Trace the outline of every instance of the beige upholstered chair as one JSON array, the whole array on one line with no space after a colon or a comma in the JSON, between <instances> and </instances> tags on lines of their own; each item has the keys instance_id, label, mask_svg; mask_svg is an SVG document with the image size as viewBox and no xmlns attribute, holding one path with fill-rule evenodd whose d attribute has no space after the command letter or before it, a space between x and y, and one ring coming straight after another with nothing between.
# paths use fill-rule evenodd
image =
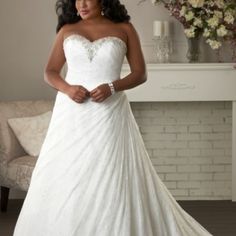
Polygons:
<instances>
[{"instance_id":1,"label":"beige upholstered chair","mask_svg":"<svg viewBox=\"0 0 236 236\"><path fill-rule=\"evenodd\" d=\"M24 150L18 141L15 135L9 126L7 122L7 118L20 117L35 116L41 114L50 110L52 110L54 104L54 100L37 100L35 101L10 101L0 102L0 175L1 197L1 211L3 212L7 210L7 206L10 188L13 188L25 191L27 191L29 186L31 175L35 165L37 157L29 156Z\"/></svg>"}]
</instances>

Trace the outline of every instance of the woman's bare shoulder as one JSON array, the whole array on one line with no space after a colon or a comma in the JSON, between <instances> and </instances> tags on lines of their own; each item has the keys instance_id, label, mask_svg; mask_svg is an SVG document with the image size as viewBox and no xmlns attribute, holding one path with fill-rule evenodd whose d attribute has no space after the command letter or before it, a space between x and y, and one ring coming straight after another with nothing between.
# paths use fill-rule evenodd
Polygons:
<instances>
[{"instance_id":1,"label":"woman's bare shoulder","mask_svg":"<svg viewBox=\"0 0 236 236\"><path fill-rule=\"evenodd\" d=\"M66 24L61 27L61 29L60 29L64 39L76 30L78 29L78 25L77 23L74 23L70 24Z\"/></svg>"},{"instance_id":2,"label":"woman's bare shoulder","mask_svg":"<svg viewBox=\"0 0 236 236\"><path fill-rule=\"evenodd\" d=\"M133 26L132 22L122 22L118 24L122 27L122 28L128 32L129 31L135 30L134 29L134 24Z\"/></svg>"},{"instance_id":3,"label":"woman's bare shoulder","mask_svg":"<svg viewBox=\"0 0 236 236\"><path fill-rule=\"evenodd\" d=\"M129 41L137 40L139 37L139 36L136 29L135 29L134 25L130 22L122 22L121 25L120 25L125 33L128 40Z\"/></svg>"},{"instance_id":4,"label":"woman's bare shoulder","mask_svg":"<svg viewBox=\"0 0 236 236\"><path fill-rule=\"evenodd\" d=\"M123 23L119 23L121 28L123 29L129 39L131 36L131 38L135 35L137 35L137 32L133 24L131 23L133 22L121 22Z\"/></svg>"}]
</instances>

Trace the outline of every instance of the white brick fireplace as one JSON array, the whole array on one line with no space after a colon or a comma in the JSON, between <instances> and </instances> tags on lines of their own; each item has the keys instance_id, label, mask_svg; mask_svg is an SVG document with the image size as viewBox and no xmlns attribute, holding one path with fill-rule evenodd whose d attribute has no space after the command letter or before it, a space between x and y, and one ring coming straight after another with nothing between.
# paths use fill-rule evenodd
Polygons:
<instances>
[{"instance_id":1,"label":"white brick fireplace","mask_svg":"<svg viewBox=\"0 0 236 236\"><path fill-rule=\"evenodd\" d=\"M142 85L130 90L125 90L130 101L133 112L138 124L151 159L159 175L175 197L178 199L231 199L236 202L236 89L236 71L231 63L206 63L196 64L175 63L171 64L147 64L148 80ZM122 70L121 79L130 72L128 64L124 64Z\"/></svg>"}]
</instances>

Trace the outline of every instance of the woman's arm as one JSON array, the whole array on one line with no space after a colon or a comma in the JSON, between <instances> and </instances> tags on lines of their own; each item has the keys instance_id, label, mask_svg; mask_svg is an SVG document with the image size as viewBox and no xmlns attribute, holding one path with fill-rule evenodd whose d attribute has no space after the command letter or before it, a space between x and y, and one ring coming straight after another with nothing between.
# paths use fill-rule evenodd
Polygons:
<instances>
[{"instance_id":1,"label":"woman's arm","mask_svg":"<svg viewBox=\"0 0 236 236\"><path fill-rule=\"evenodd\" d=\"M69 86L69 85L60 75L61 70L66 60L64 53L63 46L63 42L64 38L63 33L63 28L61 28L59 32L57 34L50 53L49 58L44 70L44 80L52 87L64 93L68 90Z\"/></svg>"},{"instance_id":2,"label":"woman's arm","mask_svg":"<svg viewBox=\"0 0 236 236\"><path fill-rule=\"evenodd\" d=\"M87 97L89 97L89 91L81 85L71 85L66 82L60 75L61 70L66 60L64 53L63 45L64 39L64 28L62 27L57 34L47 63L44 72L44 80L52 87L62 92L67 95L73 100L79 103L80 103L84 102Z\"/></svg>"},{"instance_id":3,"label":"woman's arm","mask_svg":"<svg viewBox=\"0 0 236 236\"><path fill-rule=\"evenodd\" d=\"M115 91L120 91L133 88L143 83L147 80L146 67L142 51L140 42L139 37L132 23L127 23L129 24L124 24L125 32L126 30L128 40L127 44L128 48L126 56L130 66L131 72L130 74L129 74L125 77L121 79L115 80L113 83Z\"/></svg>"}]
</instances>

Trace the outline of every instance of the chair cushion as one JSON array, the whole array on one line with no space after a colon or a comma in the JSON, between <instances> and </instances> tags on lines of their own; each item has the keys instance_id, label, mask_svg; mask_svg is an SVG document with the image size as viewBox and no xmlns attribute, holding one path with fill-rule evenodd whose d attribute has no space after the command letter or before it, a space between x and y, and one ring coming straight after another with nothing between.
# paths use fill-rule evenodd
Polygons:
<instances>
[{"instance_id":1,"label":"chair cushion","mask_svg":"<svg viewBox=\"0 0 236 236\"><path fill-rule=\"evenodd\" d=\"M25 151L27 153L31 156L38 156L40 152L41 147L45 138L48 128L52 114L52 111L49 111L36 116L25 117L11 118L8 119L8 123L12 129L18 140Z\"/></svg>"},{"instance_id":2,"label":"chair cushion","mask_svg":"<svg viewBox=\"0 0 236 236\"><path fill-rule=\"evenodd\" d=\"M15 159L11 161L6 165L2 163L0 163L0 176L1 182L3 182L6 187L18 189L27 191L30 183L31 176L37 160L37 157L30 156L26 155Z\"/></svg>"}]
</instances>

